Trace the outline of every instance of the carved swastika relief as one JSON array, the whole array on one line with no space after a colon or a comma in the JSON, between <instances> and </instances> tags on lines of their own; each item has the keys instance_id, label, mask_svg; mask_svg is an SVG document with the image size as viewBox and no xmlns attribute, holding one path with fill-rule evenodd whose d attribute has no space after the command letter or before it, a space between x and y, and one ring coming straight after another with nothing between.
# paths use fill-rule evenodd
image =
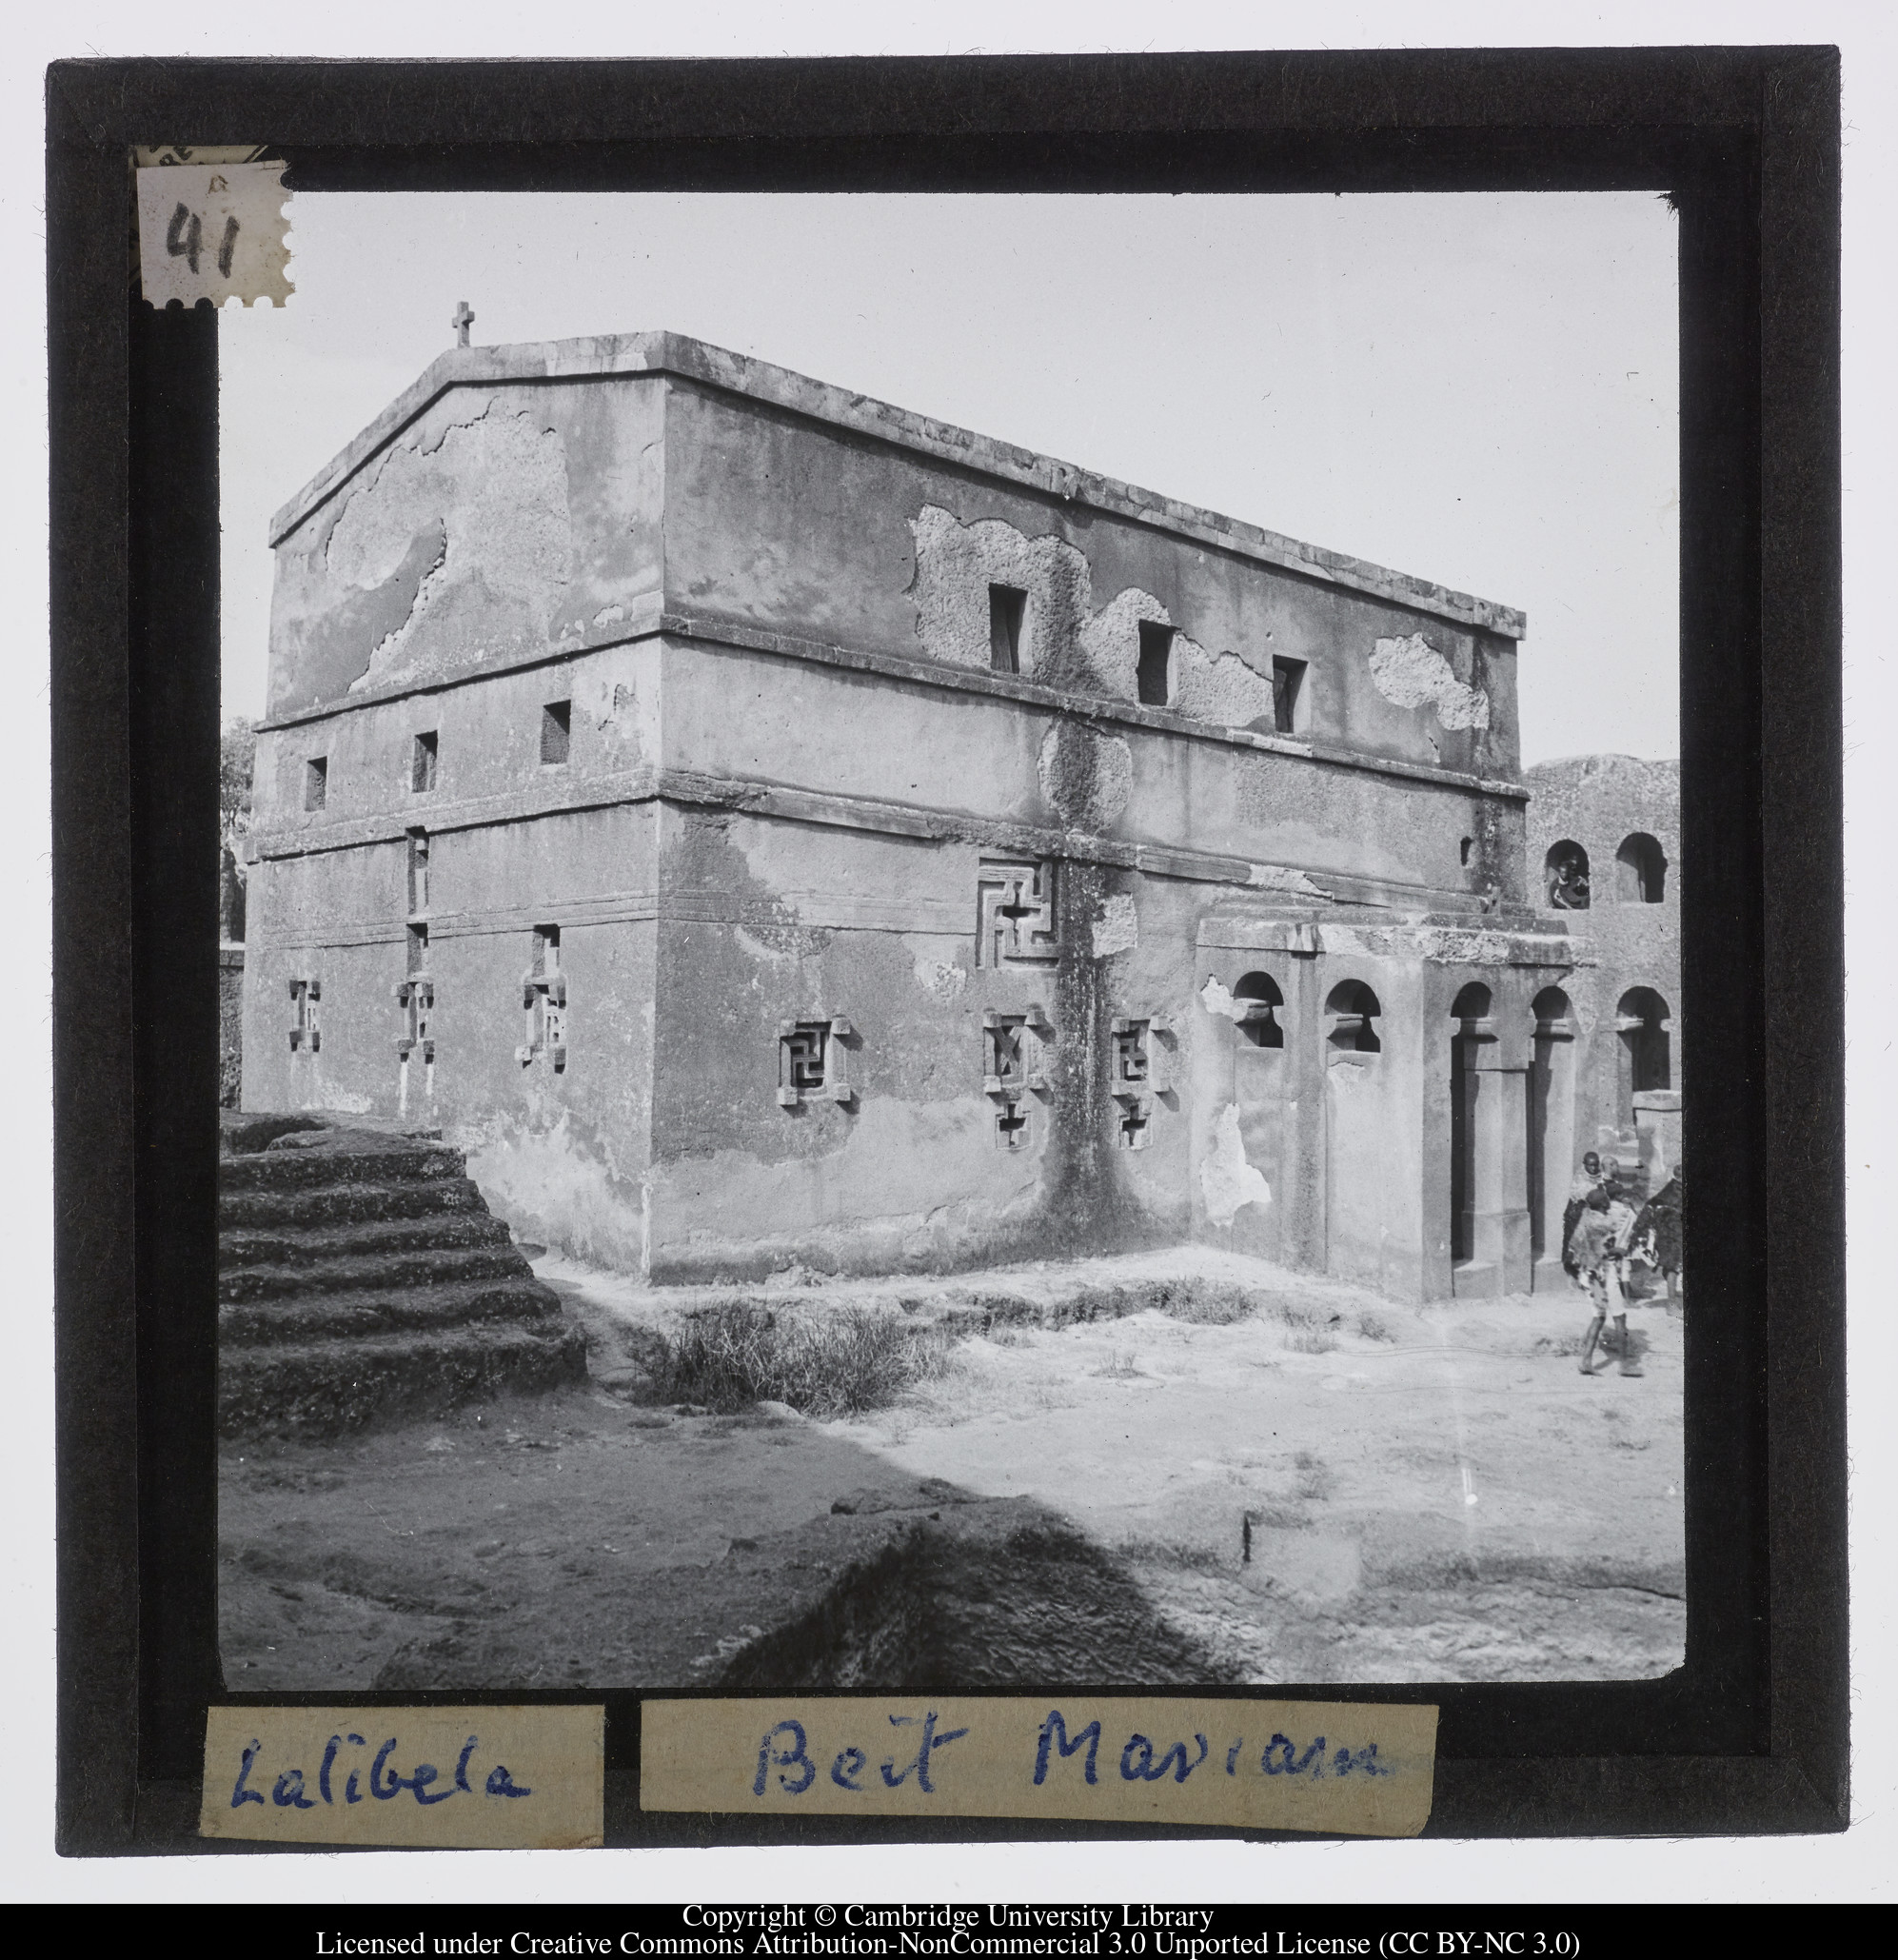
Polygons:
<instances>
[{"instance_id":1,"label":"carved swastika relief","mask_svg":"<svg viewBox=\"0 0 1898 1960\"><path fill-rule=\"evenodd\" d=\"M1060 954L1056 910L1057 866L1054 861L1032 861L983 860L979 878L978 894L977 965L992 967L1018 964L1055 964Z\"/></svg>"},{"instance_id":2,"label":"carved swastika relief","mask_svg":"<svg viewBox=\"0 0 1898 1960\"><path fill-rule=\"evenodd\" d=\"M854 1100L856 1092L847 1076L848 1053L842 1042L852 1032L851 1022L840 1015L799 1020L785 1020L779 1023L779 1081L776 1099L781 1107L796 1109L812 1100L831 1100L843 1105Z\"/></svg>"}]
</instances>

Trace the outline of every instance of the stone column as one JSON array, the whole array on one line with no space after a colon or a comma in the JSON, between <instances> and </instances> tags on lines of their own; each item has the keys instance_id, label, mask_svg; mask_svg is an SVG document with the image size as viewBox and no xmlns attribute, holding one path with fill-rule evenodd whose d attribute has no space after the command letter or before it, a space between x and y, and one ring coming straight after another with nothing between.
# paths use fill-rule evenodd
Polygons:
<instances>
[{"instance_id":1,"label":"stone column","mask_svg":"<svg viewBox=\"0 0 1898 1960\"><path fill-rule=\"evenodd\" d=\"M1453 1270L1456 1296L1490 1297L1531 1291L1532 1239L1527 1180L1528 1061L1506 1059L1490 1018L1463 1022L1467 1066L1472 1073L1471 1131L1472 1257Z\"/></svg>"}]
</instances>

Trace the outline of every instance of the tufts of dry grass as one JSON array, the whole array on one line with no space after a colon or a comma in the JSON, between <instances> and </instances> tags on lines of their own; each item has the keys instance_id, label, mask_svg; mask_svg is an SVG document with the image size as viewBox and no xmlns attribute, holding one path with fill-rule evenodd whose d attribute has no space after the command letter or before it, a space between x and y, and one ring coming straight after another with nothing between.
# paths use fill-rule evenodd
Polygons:
<instances>
[{"instance_id":1,"label":"tufts of dry grass","mask_svg":"<svg viewBox=\"0 0 1898 1960\"><path fill-rule=\"evenodd\" d=\"M744 1300L724 1302L694 1314L675 1332L662 1337L646 1363L656 1400L691 1402L724 1412L740 1411L760 1400L779 1400L807 1415L825 1418L888 1405L941 1367L948 1344L945 1335L883 1310L839 1307L812 1311Z\"/></svg>"}]
</instances>

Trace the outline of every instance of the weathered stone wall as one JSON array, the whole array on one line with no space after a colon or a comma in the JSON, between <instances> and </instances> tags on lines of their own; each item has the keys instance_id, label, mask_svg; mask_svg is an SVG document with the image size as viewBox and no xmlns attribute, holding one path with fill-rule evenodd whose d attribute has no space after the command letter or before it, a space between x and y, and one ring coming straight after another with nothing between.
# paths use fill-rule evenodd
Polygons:
<instances>
[{"instance_id":1,"label":"weathered stone wall","mask_svg":"<svg viewBox=\"0 0 1898 1960\"><path fill-rule=\"evenodd\" d=\"M439 365L281 516L270 719L258 743L246 1104L435 1120L520 1234L662 1279L752 1276L795 1262L834 1270L932 1269L1207 1237L1424 1298L1528 1282L1521 1105L1536 991L1587 956L1553 928L1532 932L1515 765L1514 615L702 348L659 337L478 353ZM1453 1093L1473 1114L1479 1241L1453 1279L1447 1138ZM529 1052L534 933L559 926L566 1065ZM789 1030L838 1020L823 1093L786 1093ZM1027 593L1018 672L991 665L990 584ZM1260 972L1282 990L1277 1050L1253 1044L1233 1007ZM429 1064L400 1001L414 925L426 925ZM1172 627L1167 703L1137 701L1141 622ZM1036 1079L998 1091L990 1021L1025 1025ZM1345 981L1375 993L1376 1051L1343 1040L1336 999ZM1493 1038L1450 1019L1459 988L1480 974L1495 998ZM1274 657L1307 663L1292 730L1274 725ZM320 1043L293 1031L292 981L320 978ZM571 703L566 760L542 761L543 712ZM429 890L419 912L409 884L413 832L426 832ZM413 787L414 741L437 738L433 786ZM322 757L323 805L305 808L309 761Z\"/></svg>"},{"instance_id":2,"label":"weathered stone wall","mask_svg":"<svg viewBox=\"0 0 1898 1960\"><path fill-rule=\"evenodd\" d=\"M1596 962L1574 989L1576 1032L1574 1136L1571 1166L1590 1148L1615 1155L1644 1187L1651 1188L1679 1158L1679 1113L1683 1092L1685 1035L1681 983L1679 798L1678 762L1592 754L1537 764L1526 774L1532 795L1528 813L1527 875L1540 887L1546 857L1558 843L1576 842L1587 852L1591 885L1588 909L1561 915L1593 948ZM1634 989L1651 990L1665 1006L1670 1084L1635 1099L1630 1088L1630 1031L1619 1026L1621 1004ZM1642 837L1657 843L1665 866L1659 901L1643 900L1629 841Z\"/></svg>"},{"instance_id":3,"label":"weathered stone wall","mask_svg":"<svg viewBox=\"0 0 1898 1960\"><path fill-rule=\"evenodd\" d=\"M243 1065L243 1031L245 946L226 941L219 948L219 1107L235 1110L241 1103Z\"/></svg>"}]
</instances>

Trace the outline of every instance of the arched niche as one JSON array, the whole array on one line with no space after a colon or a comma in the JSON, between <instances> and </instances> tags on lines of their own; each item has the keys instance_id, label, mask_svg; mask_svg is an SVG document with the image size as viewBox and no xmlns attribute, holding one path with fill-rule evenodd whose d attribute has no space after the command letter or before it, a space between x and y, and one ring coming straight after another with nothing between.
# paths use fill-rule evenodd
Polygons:
<instances>
[{"instance_id":1,"label":"arched niche","mask_svg":"<svg viewBox=\"0 0 1898 1960\"><path fill-rule=\"evenodd\" d=\"M1236 1023L1239 1039L1257 1048L1283 1049L1285 1033L1276 1014L1284 1005L1282 991L1270 974L1254 971L1245 975L1233 990L1234 1000L1245 1003L1245 1013Z\"/></svg>"},{"instance_id":2,"label":"arched niche","mask_svg":"<svg viewBox=\"0 0 1898 1960\"><path fill-rule=\"evenodd\" d=\"M1575 1137L1575 1026L1572 1000L1561 987L1543 988L1532 1000L1532 1060L1529 1074L1526 1168L1531 1226L1532 1287L1538 1291L1566 1285L1560 1267L1563 1219L1569 1194Z\"/></svg>"},{"instance_id":3,"label":"arched niche","mask_svg":"<svg viewBox=\"0 0 1898 1960\"><path fill-rule=\"evenodd\" d=\"M1649 834L1637 832L1628 836L1616 851L1616 899L1621 903L1660 903L1664 900L1668 860L1657 839Z\"/></svg>"},{"instance_id":4,"label":"arched niche","mask_svg":"<svg viewBox=\"0 0 1898 1960\"><path fill-rule=\"evenodd\" d=\"M1673 1086L1671 1047L1671 1015L1667 1000L1653 989L1643 986L1627 990L1617 1004L1616 1026L1621 1045L1620 1071L1620 1106L1622 1122L1631 1126L1633 1121L1632 1097L1643 1092L1671 1090Z\"/></svg>"},{"instance_id":5,"label":"arched niche","mask_svg":"<svg viewBox=\"0 0 1898 1960\"><path fill-rule=\"evenodd\" d=\"M1491 989L1481 981L1471 981L1459 990L1451 1009L1452 1018L1460 1021L1487 1020L1490 1017L1493 1009L1493 997Z\"/></svg>"},{"instance_id":6,"label":"arched niche","mask_svg":"<svg viewBox=\"0 0 1898 1960\"><path fill-rule=\"evenodd\" d=\"M1475 1215L1478 1181L1478 1104L1484 1091L1478 1058L1495 1041L1491 1018L1494 999L1489 985L1473 980L1460 988L1452 1004L1449 1093L1451 1198L1451 1246L1453 1265L1461 1265L1475 1258Z\"/></svg>"},{"instance_id":7,"label":"arched niche","mask_svg":"<svg viewBox=\"0 0 1898 1960\"><path fill-rule=\"evenodd\" d=\"M1362 980L1346 980L1335 986L1326 1000L1326 1011L1329 1020L1328 1044L1335 1053L1380 1054L1382 1044L1375 1026L1382 1010L1374 992Z\"/></svg>"},{"instance_id":8,"label":"arched niche","mask_svg":"<svg viewBox=\"0 0 1898 1960\"><path fill-rule=\"evenodd\" d=\"M1588 853L1578 841L1564 839L1551 845L1545 857L1544 886L1547 905L1553 910L1587 910L1591 903L1591 879Z\"/></svg>"}]
</instances>

